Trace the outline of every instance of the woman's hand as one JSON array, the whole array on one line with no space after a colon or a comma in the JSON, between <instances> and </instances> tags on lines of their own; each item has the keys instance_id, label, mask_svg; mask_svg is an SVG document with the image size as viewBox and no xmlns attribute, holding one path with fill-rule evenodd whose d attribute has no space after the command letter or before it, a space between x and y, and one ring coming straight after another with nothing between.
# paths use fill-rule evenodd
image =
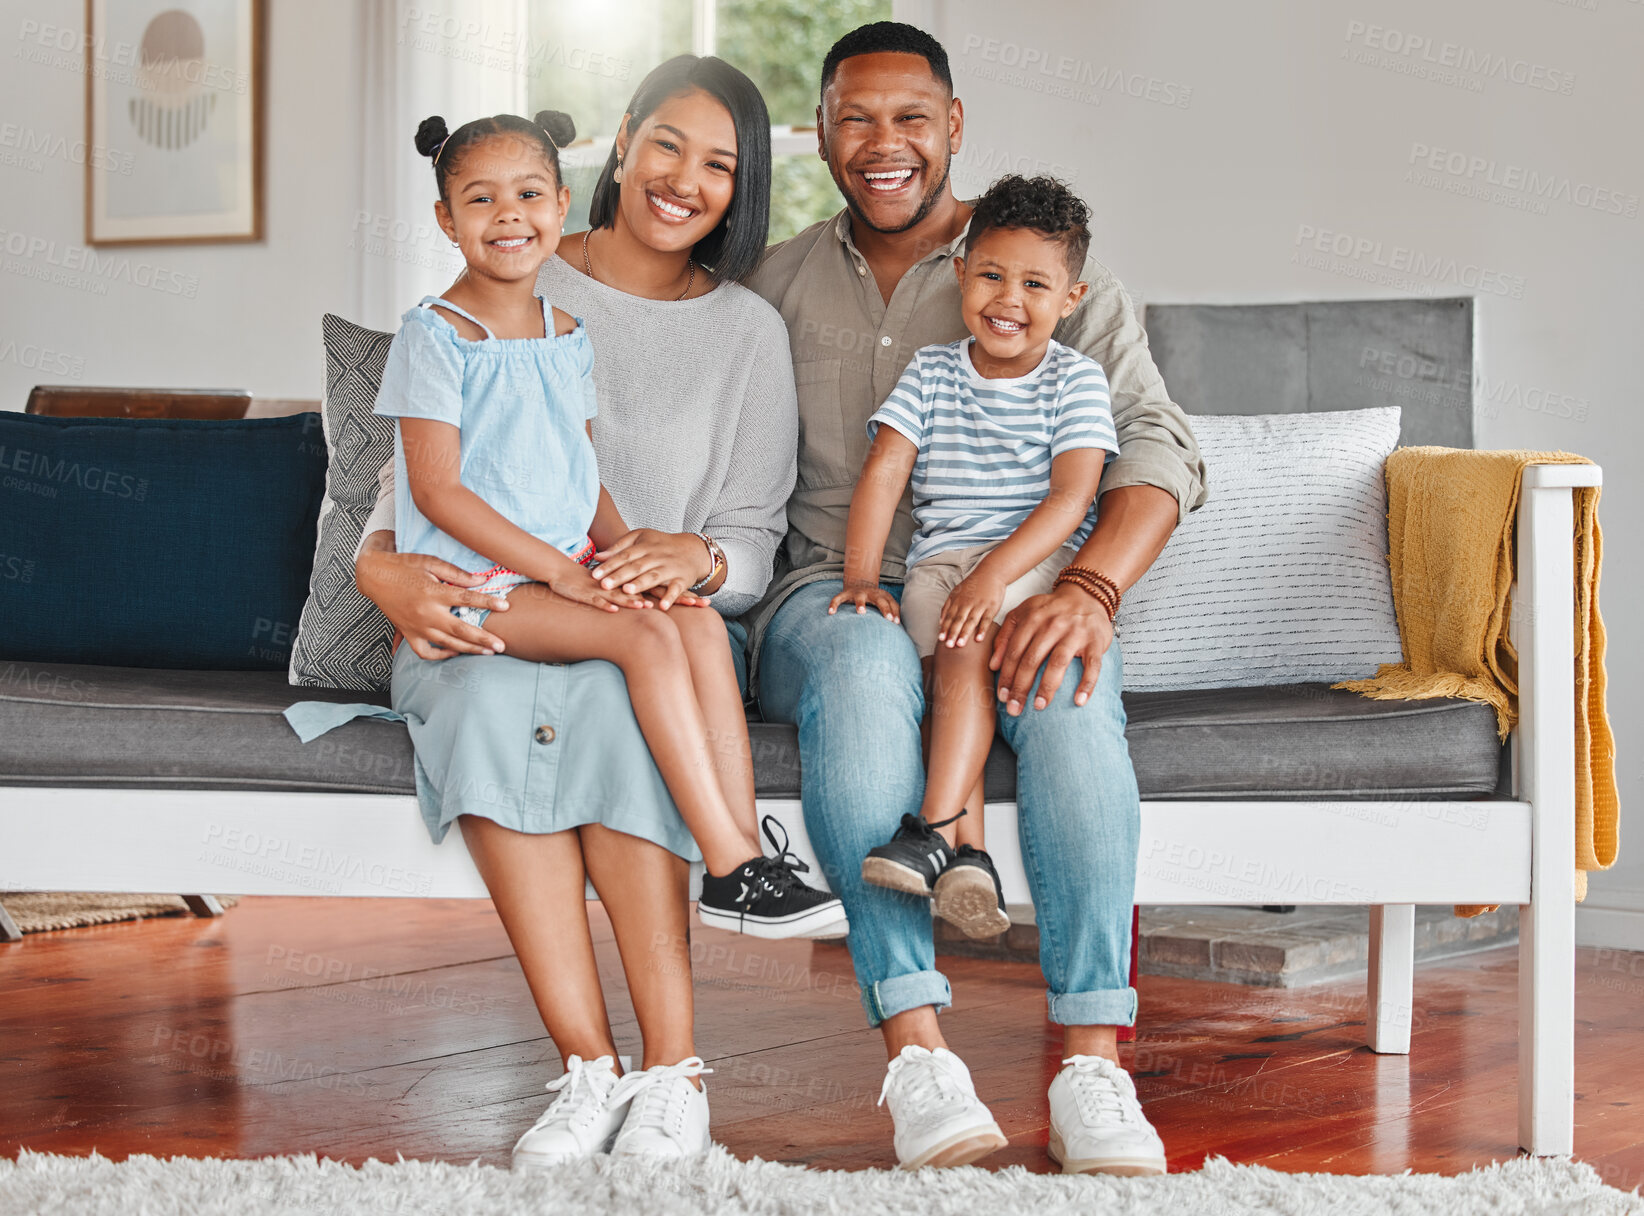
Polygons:
<instances>
[{"instance_id":1,"label":"woman's hand","mask_svg":"<svg viewBox=\"0 0 1644 1216\"><path fill-rule=\"evenodd\" d=\"M954 587L945 601L940 615L938 640L946 642L949 647L962 647L973 637L978 642L985 640L987 626L995 619L1002 604L1006 589L1003 581L988 575L978 568Z\"/></svg>"},{"instance_id":2,"label":"woman's hand","mask_svg":"<svg viewBox=\"0 0 1644 1216\"><path fill-rule=\"evenodd\" d=\"M355 563L357 588L381 610L419 657L430 660L444 659L456 654L490 654L503 652L503 642L489 632L466 623L451 614L451 608L462 606L507 611L507 600L466 589L484 582L481 576L468 573L440 559L418 554L401 554L368 538Z\"/></svg>"},{"instance_id":3,"label":"woman's hand","mask_svg":"<svg viewBox=\"0 0 1644 1216\"><path fill-rule=\"evenodd\" d=\"M631 596L660 591L655 597L658 606L666 608L680 601L686 590L712 573L713 559L701 538L691 533L670 533L641 528L629 532L595 555L598 564L593 575L601 588L609 590L619 587Z\"/></svg>"},{"instance_id":4,"label":"woman's hand","mask_svg":"<svg viewBox=\"0 0 1644 1216\"><path fill-rule=\"evenodd\" d=\"M1113 638L1113 626L1105 611L1092 596L1066 583L1048 594L1029 597L1008 614L995 640L989 666L998 672L998 698L1006 703L1008 713L1016 717L1041 665L1045 668L1033 705L1042 710L1054 699L1072 659L1082 659L1084 672L1074 695L1075 705L1084 706L1097 684L1102 659Z\"/></svg>"},{"instance_id":5,"label":"woman's hand","mask_svg":"<svg viewBox=\"0 0 1644 1216\"><path fill-rule=\"evenodd\" d=\"M831 599L827 613L833 615L842 604L853 603L858 614L865 614L867 606L872 606L885 618L894 623L900 623L899 603L893 596L876 582L853 582Z\"/></svg>"}]
</instances>

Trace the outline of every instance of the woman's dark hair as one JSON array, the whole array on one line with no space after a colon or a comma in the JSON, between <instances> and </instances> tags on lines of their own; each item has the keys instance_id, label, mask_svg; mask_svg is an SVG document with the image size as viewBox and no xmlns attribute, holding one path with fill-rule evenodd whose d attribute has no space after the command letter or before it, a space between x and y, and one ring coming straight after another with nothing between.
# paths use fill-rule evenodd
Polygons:
<instances>
[{"instance_id":1,"label":"woman's dark hair","mask_svg":"<svg viewBox=\"0 0 1644 1216\"><path fill-rule=\"evenodd\" d=\"M754 271L763 256L769 227L771 176L770 127L768 112L760 91L745 74L719 58L686 54L664 61L644 78L627 106L629 139L658 106L670 98L697 88L716 98L730 113L735 131L737 158L732 201L720 223L694 246L693 257L723 281L741 281ZM620 187L613 177L618 157L614 145L592 194L589 218L591 228L612 227L617 213Z\"/></svg>"},{"instance_id":2,"label":"woman's dark hair","mask_svg":"<svg viewBox=\"0 0 1644 1216\"><path fill-rule=\"evenodd\" d=\"M556 184L563 184L557 150L575 139L575 125L569 116L559 111L546 110L538 112L534 121L516 115L502 114L471 121L451 132L442 116L432 116L420 122L415 138L415 145L419 153L432 159L440 198L448 202L447 183L460 163L462 150L492 136L511 134L534 140L540 145L553 172Z\"/></svg>"},{"instance_id":3,"label":"woman's dark hair","mask_svg":"<svg viewBox=\"0 0 1644 1216\"><path fill-rule=\"evenodd\" d=\"M1077 280L1090 247L1089 208L1068 186L1048 176L1028 178L1008 174L994 182L974 206L965 242L965 255L968 259L974 246L985 233L993 229L1024 229L1033 231L1062 246L1071 276Z\"/></svg>"}]
</instances>

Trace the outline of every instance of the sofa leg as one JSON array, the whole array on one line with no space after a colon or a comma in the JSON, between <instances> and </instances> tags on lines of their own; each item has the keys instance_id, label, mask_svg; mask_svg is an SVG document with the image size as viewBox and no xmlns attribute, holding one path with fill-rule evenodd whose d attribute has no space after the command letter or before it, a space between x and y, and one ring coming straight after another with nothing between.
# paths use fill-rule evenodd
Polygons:
<instances>
[{"instance_id":1,"label":"sofa leg","mask_svg":"<svg viewBox=\"0 0 1644 1216\"><path fill-rule=\"evenodd\" d=\"M186 894L181 896L190 911L195 917L214 918L224 916L225 910L215 896L209 895L194 895Z\"/></svg>"},{"instance_id":2,"label":"sofa leg","mask_svg":"<svg viewBox=\"0 0 1644 1216\"><path fill-rule=\"evenodd\" d=\"M0 905L0 942L12 942L21 940L24 935L3 905Z\"/></svg>"},{"instance_id":3,"label":"sofa leg","mask_svg":"<svg viewBox=\"0 0 1644 1216\"><path fill-rule=\"evenodd\" d=\"M1374 905L1370 907L1367 1041L1371 1051L1387 1054L1409 1054L1410 1048L1413 1002L1414 904Z\"/></svg>"}]
</instances>

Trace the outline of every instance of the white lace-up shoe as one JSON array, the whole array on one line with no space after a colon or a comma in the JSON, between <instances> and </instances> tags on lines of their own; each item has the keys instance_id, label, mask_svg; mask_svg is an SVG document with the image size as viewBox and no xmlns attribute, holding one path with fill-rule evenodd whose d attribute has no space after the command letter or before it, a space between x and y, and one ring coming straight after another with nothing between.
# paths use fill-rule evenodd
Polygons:
<instances>
[{"instance_id":1,"label":"white lace-up shoe","mask_svg":"<svg viewBox=\"0 0 1644 1216\"><path fill-rule=\"evenodd\" d=\"M1127 1176L1165 1174L1166 1158L1163 1143L1143 1112L1130 1074L1104 1057L1076 1055L1063 1060L1064 1066L1048 1088L1051 1113L1048 1154L1068 1174L1092 1172Z\"/></svg>"},{"instance_id":2,"label":"white lace-up shoe","mask_svg":"<svg viewBox=\"0 0 1644 1216\"><path fill-rule=\"evenodd\" d=\"M705 1091L692 1084L690 1079L711 1072L700 1057L693 1056L673 1065L661 1065L625 1076L617 1084L611 1100L627 1103L627 1115L611 1149L612 1159L681 1159L701 1154L710 1147L708 1102Z\"/></svg>"},{"instance_id":3,"label":"white lace-up shoe","mask_svg":"<svg viewBox=\"0 0 1644 1216\"><path fill-rule=\"evenodd\" d=\"M1007 1141L985 1105L978 1099L967 1066L945 1047L933 1051L911 1044L890 1061L879 1101L881 1105L888 1103L895 1127L894 1144L900 1168L911 1170L927 1166L956 1166L968 1164L1006 1145Z\"/></svg>"},{"instance_id":4,"label":"white lace-up shoe","mask_svg":"<svg viewBox=\"0 0 1644 1216\"><path fill-rule=\"evenodd\" d=\"M612 1057L607 1054L589 1062L574 1054L568 1058L564 1075L548 1083L545 1089L558 1095L544 1113L513 1147L512 1167L517 1170L540 1169L608 1151L627 1114L626 1104L613 1103L612 1094L618 1082Z\"/></svg>"}]
</instances>

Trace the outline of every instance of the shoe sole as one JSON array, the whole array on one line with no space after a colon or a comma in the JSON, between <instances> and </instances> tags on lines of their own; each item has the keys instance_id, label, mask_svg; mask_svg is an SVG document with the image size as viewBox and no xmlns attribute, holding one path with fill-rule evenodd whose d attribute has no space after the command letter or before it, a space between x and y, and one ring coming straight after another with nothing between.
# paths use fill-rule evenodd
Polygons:
<instances>
[{"instance_id":1,"label":"shoe sole","mask_svg":"<svg viewBox=\"0 0 1644 1216\"><path fill-rule=\"evenodd\" d=\"M1067 1159L1064 1145L1057 1133L1052 1129L1047 1150L1049 1158L1061 1167L1064 1174L1100 1173L1109 1175L1131 1177L1164 1175L1167 1171L1166 1163L1162 1158L1131 1156L1073 1159Z\"/></svg>"},{"instance_id":2,"label":"shoe sole","mask_svg":"<svg viewBox=\"0 0 1644 1216\"><path fill-rule=\"evenodd\" d=\"M991 877L978 867L968 865L947 870L936 882L934 914L958 928L967 936L974 939L992 938L1004 933L1010 926L1009 917L999 908L997 892Z\"/></svg>"},{"instance_id":3,"label":"shoe sole","mask_svg":"<svg viewBox=\"0 0 1644 1216\"><path fill-rule=\"evenodd\" d=\"M928 898L932 896L932 890L924 874L919 871L886 858L869 856L862 862L861 875L863 881L884 888Z\"/></svg>"},{"instance_id":4,"label":"shoe sole","mask_svg":"<svg viewBox=\"0 0 1644 1216\"><path fill-rule=\"evenodd\" d=\"M899 1164L898 1169L909 1171L924 1168L952 1168L970 1164L1006 1146L1008 1141L995 1123L984 1129L971 1128L939 1143L911 1161Z\"/></svg>"},{"instance_id":5,"label":"shoe sole","mask_svg":"<svg viewBox=\"0 0 1644 1216\"><path fill-rule=\"evenodd\" d=\"M846 936L849 931L848 919L840 905L800 915L790 920L772 921L749 919L737 913L703 908L698 905L698 917L705 925L768 940L783 940L793 938L813 938Z\"/></svg>"}]
</instances>

